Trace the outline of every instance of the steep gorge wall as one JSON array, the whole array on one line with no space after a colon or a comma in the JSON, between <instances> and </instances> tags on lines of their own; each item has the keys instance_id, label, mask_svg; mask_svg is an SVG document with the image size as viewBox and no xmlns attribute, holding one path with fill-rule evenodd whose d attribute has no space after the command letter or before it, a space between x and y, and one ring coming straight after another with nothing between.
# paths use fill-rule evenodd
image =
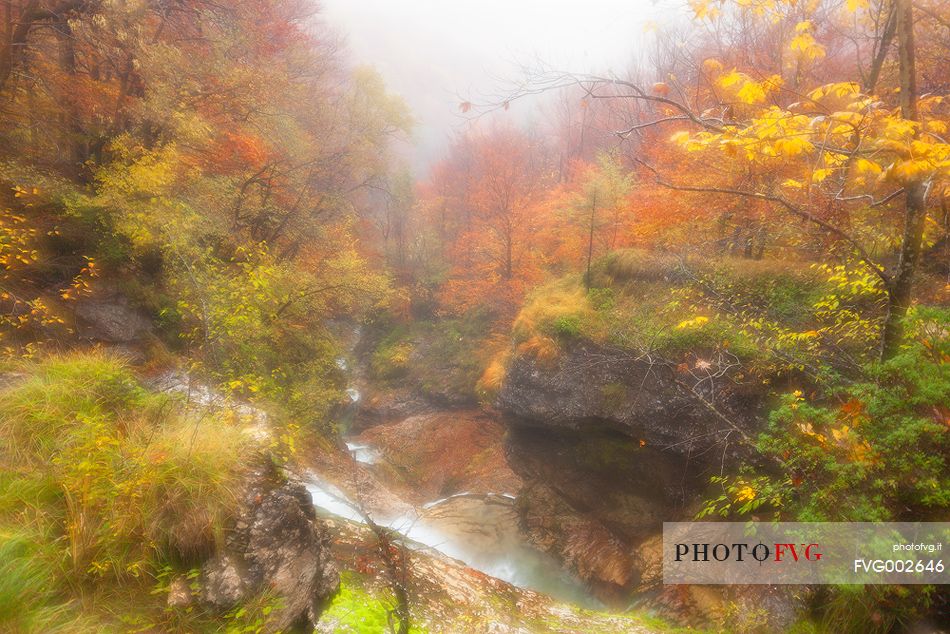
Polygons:
<instances>
[{"instance_id":1,"label":"steep gorge wall","mask_svg":"<svg viewBox=\"0 0 950 634\"><path fill-rule=\"evenodd\" d=\"M507 444L508 463L526 483L519 498L522 529L537 546L555 555L595 589L605 600L621 602L632 594L659 588L658 547L663 522L692 518L699 509L710 475L717 474L747 451L743 441L757 426L763 398L722 367L707 367L697 357L677 364L576 340L565 345L557 360L545 361L524 355L511 360L496 402L508 427Z\"/></svg>"}]
</instances>

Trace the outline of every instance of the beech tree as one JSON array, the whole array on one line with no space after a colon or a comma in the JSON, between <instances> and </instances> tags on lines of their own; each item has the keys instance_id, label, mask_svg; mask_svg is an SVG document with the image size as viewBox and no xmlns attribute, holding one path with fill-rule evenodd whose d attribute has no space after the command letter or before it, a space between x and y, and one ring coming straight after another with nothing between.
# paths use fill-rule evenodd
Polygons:
<instances>
[{"instance_id":1,"label":"beech tree","mask_svg":"<svg viewBox=\"0 0 950 634\"><path fill-rule=\"evenodd\" d=\"M619 77L568 73L545 68L533 74L508 100L552 90L581 87L589 99L628 100L646 104L643 118L618 135L628 136L650 128L673 128L669 140L683 151L748 174L737 184L694 184L646 160L635 158L644 172L666 189L724 198L739 198L764 204L775 213L786 214L827 235L842 257L851 257L875 275L887 301L880 331L880 356L887 359L895 354L902 338L902 323L911 303L913 282L927 238L928 209L946 205L946 181L950 173L950 145L945 141L948 105L941 96L918 91L915 37L915 9L910 0L895 0L882 11L872 10L868 2L856 0L842 10L876 40L874 58L864 82L849 79L819 84L810 71L826 54L826 47L819 41L817 16L835 16L830 7L775 0L733 3L728 0L696 0L692 4L698 20L726 20L732 11L747 22L763 24L765 33L787 32L787 37L777 38L783 62L770 74L754 67L730 66L710 55L696 65L693 77L669 75L649 86ZM868 241L859 228L863 218L880 209L895 221L887 229L895 248L884 250ZM896 44L897 70L894 90L884 90L880 78L892 54L891 37ZM871 13L887 15L883 29Z\"/></svg>"}]
</instances>

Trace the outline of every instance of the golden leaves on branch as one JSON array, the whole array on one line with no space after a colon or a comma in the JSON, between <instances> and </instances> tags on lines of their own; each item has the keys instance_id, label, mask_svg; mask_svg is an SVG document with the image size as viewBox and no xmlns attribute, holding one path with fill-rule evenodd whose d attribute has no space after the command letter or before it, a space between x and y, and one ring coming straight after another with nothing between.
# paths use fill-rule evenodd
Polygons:
<instances>
[{"instance_id":1,"label":"golden leaves on branch","mask_svg":"<svg viewBox=\"0 0 950 634\"><path fill-rule=\"evenodd\" d=\"M838 192L841 184L865 190L877 184L892 183L900 186L950 176L950 146L944 137L949 127L943 96L927 96L918 103L923 122L904 120L897 107L888 107L877 98L864 94L856 82L837 82L816 87L806 94L803 100L784 107L764 104L783 87L781 78L774 76L758 80L737 69L724 72L718 60L708 59L703 62L703 69L721 92L720 98L736 112L739 122L726 125L719 132L680 130L671 135L670 142L688 152L719 150L729 159L740 159L747 163L758 163L782 174L781 187L787 190L804 190L833 179ZM801 35L806 35L810 25L800 25Z\"/></svg>"}]
</instances>

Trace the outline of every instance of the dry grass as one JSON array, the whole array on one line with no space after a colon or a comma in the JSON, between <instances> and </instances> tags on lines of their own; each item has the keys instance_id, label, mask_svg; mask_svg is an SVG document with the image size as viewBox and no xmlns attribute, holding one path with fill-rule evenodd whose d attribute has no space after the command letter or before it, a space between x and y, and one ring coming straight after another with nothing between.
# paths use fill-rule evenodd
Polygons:
<instances>
[{"instance_id":1,"label":"dry grass","mask_svg":"<svg viewBox=\"0 0 950 634\"><path fill-rule=\"evenodd\" d=\"M525 342L542 334L551 340L575 324L579 327L592 319L594 313L587 296L586 290L573 276L555 281L538 289L529 296L514 322L512 331L516 342ZM545 342L539 340L531 343L529 347L540 350L548 346Z\"/></svg>"},{"instance_id":2,"label":"dry grass","mask_svg":"<svg viewBox=\"0 0 950 634\"><path fill-rule=\"evenodd\" d=\"M104 581L135 583L152 575L169 562L194 562L210 553L227 513L233 506L244 456L253 450L242 430L225 416L200 417L167 398L144 391L120 360L95 353L60 356L18 368L27 376L0 391L0 463L14 467L0 484L0 533L28 528L45 560L23 549L21 563L8 562L9 569L26 571L15 584L28 589L38 575L48 577L55 588L96 586ZM40 602L36 610L49 609Z\"/></svg>"},{"instance_id":3,"label":"dry grass","mask_svg":"<svg viewBox=\"0 0 950 634\"><path fill-rule=\"evenodd\" d=\"M630 248L616 251L607 256L604 260L604 270L614 283L620 283L632 281L674 281L681 273L681 261L676 255L649 251L641 249Z\"/></svg>"},{"instance_id":4,"label":"dry grass","mask_svg":"<svg viewBox=\"0 0 950 634\"><path fill-rule=\"evenodd\" d=\"M476 385L476 391L483 400L490 401L498 392L501 388L507 371L507 365L511 355L510 348L506 347L494 355L485 369Z\"/></svg>"},{"instance_id":5,"label":"dry grass","mask_svg":"<svg viewBox=\"0 0 950 634\"><path fill-rule=\"evenodd\" d=\"M521 356L528 356L543 365L551 365L560 357L560 347L558 343L550 337L543 335L533 335L526 340L520 343L517 347L517 353Z\"/></svg>"}]
</instances>

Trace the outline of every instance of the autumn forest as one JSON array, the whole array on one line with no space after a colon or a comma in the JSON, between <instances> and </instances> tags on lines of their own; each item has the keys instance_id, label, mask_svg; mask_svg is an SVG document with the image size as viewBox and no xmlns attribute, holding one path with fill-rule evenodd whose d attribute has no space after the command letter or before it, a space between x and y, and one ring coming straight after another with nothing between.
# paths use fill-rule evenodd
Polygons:
<instances>
[{"instance_id":1,"label":"autumn forest","mask_svg":"<svg viewBox=\"0 0 950 634\"><path fill-rule=\"evenodd\" d=\"M950 515L950 4L945 0L678 0L607 2L652 17L625 38L630 61L609 71L536 57L471 94L432 89L453 122L432 154L413 159L424 121L381 69L362 61L333 13L313 0L0 0L0 632L87 632L941 632L950 618L947 584L809 585L674 585L663 582L663 522L948 522Z\"/></svg>"}]
</instances>

